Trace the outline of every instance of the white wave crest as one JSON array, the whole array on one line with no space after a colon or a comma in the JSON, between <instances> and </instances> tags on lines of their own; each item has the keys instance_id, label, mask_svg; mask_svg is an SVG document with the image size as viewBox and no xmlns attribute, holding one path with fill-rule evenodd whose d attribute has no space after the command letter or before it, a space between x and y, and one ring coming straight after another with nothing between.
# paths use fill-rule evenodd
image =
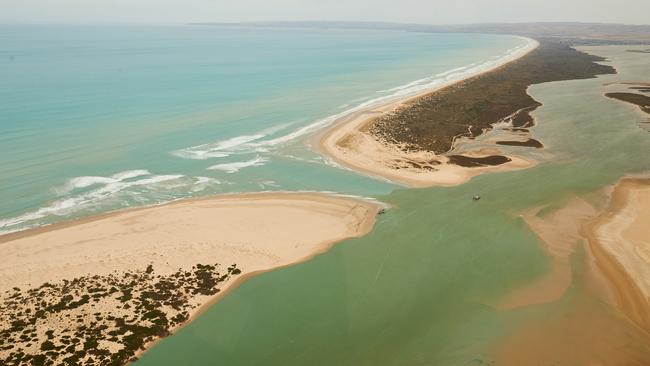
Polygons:
<instances>
[{"instance_id":1,"label":"white wave crest","mask_svg":"<svg viewBox=\"0 0 650 366\"><path fill-rule=\"evenodd\" d=\"M108 177L94 176L83 176L81 177L76 177L69 180L63 187L54 190L59 194L65 194L79 188L84 188L100 184L108 184L117 181L116 179Z\"/></svg>"},{"instance_id":2,"label":"white wave crest","mask_svg":"<svg viewBox=\"0 0 650 366\"><path fill-rule=\"evenodd\" d=\"M248 161L228 163L213 165L207 169L214 170L218 170L223 171L230 174L237 172L242 169L248 167L265 165L263 164L269 160L263 157L257 156L256 158Z\"/></svg>"},{"instance_id":3,"label":"white wave crest","mask_svg":"<svg viewBox=\"0 0 650 366\"><path fill-rule=\"evenodd\" d=\"M254 147L270 147L282 144L317 131L344 117L362 110L405 97L418 94L423 91L433 89L441 85L455 80L459 80L467 76L483 70L486 70L515 57L521 53L527 51L535 42L529 39L526 45L517 47L501 56L495 61L488 61L478 64L472 64L454 69L440 74L436 77L425 78L408 83L391 89L392 94L387 95L368 100L361 103L354 107L337 114L324 118L313 123L302 127L286 135L269 140L265 140L249 144Z\"/></svg>"},{"instance_id":4,"label":"white wave crest","mask_svg":"<svg viewBox=\"0 0 650 366\"><path fill-rule=\"evenodd\" d=\"M124 180L131 177L136 177L135 173L123 175L122 180L104 177L82 177L74 178L69 182L77 182L77 188L102 184L100 187L68 197L57 200L46 206L13 218L0 220L0 233L5 233L23 229L17 226L30 222L52 216L65 216L81 210L89 208L101 203L105 200L114 197L119 193L132 187L140 187L155 188L158 184L179 179L184 175L151 175L139 180L125 181Z\"/></svg>"},{"instance_id":5,"label":"white wave crest","mask_svg":"<svg viewBox=\"0 0 650 366\"><path fill-rule=\"evenodd\" d=\"M120 181L146 175L150 175L151 173L147 170L127 170L129 171L125 171L112 175L111 178L115 179Z\"/></svg>"},{"instance_id":6,"label":"white wave crest","mask_svg":"<svg viewBox=\"0 0 650 366\"><path fill-rule=\"evenodd\" d=\"M192 192L199 192L204 190L209 187L209 186L222 184L223 182L217 179L208 177L198 176L199 177L195 177L195 181L193 186L191 189Z\"/></svg>"},{"instance_id":7,"label":"white wave crest","mask_svg":"<svg viewBox=\"0 0 650 366\"><path fill-rule=\"evenodd\" d=\"M474 63L449 70L430 77L419 79L387 90L379 91L381 93L390 93L373 99L359 98L352 103L361 101L361 103L336 114L317 120L278 137L266 138L284 128L286 126L278 126L250 135L240 136L218 142L191 147L171 152L177 156L193 159L221 158L237 154L266 153L277 146L316 132L342 118L365 109L370 108L424 92L467 77L476 73L493 68L510 60L529 50L536 42L526 38L526 44L510 49L504 54L492 57L481 63ZM214 165L207 169L226 171L233 173L254 161L258 164L262 163L259 157L251 161L247 162L227 163Z\"/></svg>"},{"instance_id":8,"label":"white wave crest","mask_svg":"<svg viewBox=\"0 0 650 366\"><path fill-rule=\"evenodd\" d=\"M61 187L53 189L57 194L62 195L67 194L77 189L86 188L96 185L105 185L151 174L148 170L129 170L114 174L109 177L97 176L83 176L72 178Z\"/></svg>"},{"instance_id":9,"label":"white wave crest","mask_svg":"<svg viewBox=\"0 0 650 366\"><path fill-rule=\"evenodd\" d=\"M226 150L235 148L243 144L265 137L261 134L254 135L247 135L239 136L214 143L205 144L179 150L172 152L176 156L189 159L202 160L221 157L226 157L230 155Z\"/></svg>"},{"instance_id":10,"label":"white wave crest","mask_svg":"<svg viewBox=\"0 0 650 366\"><path fill-rule=\"evenodd\" d=\"M243 135L234 137L224 140L211 143L194 146L183 149L172 151L172 154L178 157L197 160L204 160L212 158L218 158L227 157L237 152L250 152L249 147L251 143L286 128L289 124L288 123L274 126L251 135Z\"/></svg>"}]
</instances>

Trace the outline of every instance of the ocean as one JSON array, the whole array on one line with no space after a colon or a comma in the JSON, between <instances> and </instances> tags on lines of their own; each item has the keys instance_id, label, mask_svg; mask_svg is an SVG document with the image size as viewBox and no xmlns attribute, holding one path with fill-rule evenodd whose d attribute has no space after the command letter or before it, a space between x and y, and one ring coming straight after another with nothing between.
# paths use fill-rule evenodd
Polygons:
<instances>
[{"instance_id":1,"label":"ocean","mask_svg":"<svg viewBox=\"0 0 650 366\"><path fill-rule=\"evenodd\" d=\"M564 265L568 270L568 286L555 297L546 297L544 283L556 264L541 240L521 217L532 209L542 208L537 215L543 219L576 198L598 205L598 192L627 174L646 174L650 169L650 134L639 124L648 118L635 106L604 98L605 83L645 80L650 73L647 55L626 52L626 46L593 48L592 52L607 57L619 73L586 80L555 82L532 86L528 92L543 105L533 113L537 123L532 132L546 145L544 149L512 148L540 161L527 170L482 175L461 186L420 189L393 189L389 194L374 196L392 206L377 222L373 231L361 238L344 241L310 261L260 275L247 280L174 335L162 340L142 356L137 365L368 365L443 365L447 366L490 365L589 365L599 359L603 365L620 364L622 359L643 364L650 352L646 333L629 321L610 298L603 296L593 258L577 238ZM503 308L512 294L526 290L542 298L515 308ZM481 195L481 201L473 201L472 196Z\"/></svg>"},{"instance_id":2,"label":"ocean","mask_svg":"<svg viewBox=\"0 0 650 366\"><path fill-rule=\"evenodd\" d=\"M523 38L496 35L434 34L370 30L233 28L187 26L163 27L1 26L0 33L0 232L9 232L108 211L202 195L265 190L329 191L376 198L392 205L366 237L345 241L310 261L266 273L247 280L174 335L159 342L138 361L143 365L522 365L506 353L519 349L548 363L580 364L580 353L598 356L614 349L635 352L646 335L628 323L618 309L594 294L588 254L577 244L569 260L571 283L558 299L507 310L499 306L512 293L546 277L554 264L540 240L527 226L521 215L536 206L549 213L576 197L591 201L594 193L626 174L650 171L650 137L638 124L643 118L636 107L603 98L604 83L626 80L643 80L650 72L647 56L607 47L593 49L616 64L619 73L588 80L556 82L532 86L528 92L544 105L533 113L538 123L532 130L547 148L525 152L540 163L523 171L482 175L458 187L407 189L337 167L306 147L307 138L345 113L450 80L490 65L527 43Z\"/></svg>"},{"instance_id":3,"label":"ocean","mask_svg":"<svg viewBox=\"0 0 650 366\"><path fill-rule=\"evenodd\" d=\"M399 96L408 95L489 66L526 44L527 40L512 36L421 33L371 30L237 28L194 26L0 26L0 234L133 206L152 205L187 197L239 192L279 190L330 191L363 196L385 195L398 187L335 166L305 146L306 138L346 113Z\"/></svg>"}]
</instances>

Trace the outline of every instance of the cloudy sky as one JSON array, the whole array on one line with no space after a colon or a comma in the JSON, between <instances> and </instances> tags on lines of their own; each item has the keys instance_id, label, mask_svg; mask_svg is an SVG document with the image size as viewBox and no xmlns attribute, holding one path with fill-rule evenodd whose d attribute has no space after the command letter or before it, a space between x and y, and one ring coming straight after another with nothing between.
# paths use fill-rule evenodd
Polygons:
<instances>
[{"instance_id":1,"label":"cloudy sky","mask_svg":"<svg viewBox=\"0 0 650 366\"><path fill-rule=\"evenodd\" d=\"M0 0L0 23L182 23L200 21L314 20L355 20L408 22L436 24L492 22L557 21L609 22L642 24L650 24L650 0L431 0Z\"/></svg>"}]
</instances>

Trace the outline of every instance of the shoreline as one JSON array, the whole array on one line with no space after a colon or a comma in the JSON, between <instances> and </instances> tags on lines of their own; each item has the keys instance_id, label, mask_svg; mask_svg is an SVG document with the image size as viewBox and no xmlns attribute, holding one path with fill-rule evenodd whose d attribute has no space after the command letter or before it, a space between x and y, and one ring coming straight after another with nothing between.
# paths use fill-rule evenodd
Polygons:
<instances>
[{"instance_id":1,"label":"shoreline","mask_svg":"<svg viewBox=\"0 0 650 366\"><path fill-rule=\"evenodd\" d=\"M538 206L520 215L531 230L538 236L550 260L550 267L546 273L510 293L503 303L497 304L494 308L508 310L530 308L543 304L550 304L551 316L538 317L518 327L494 346L498 364L520 365L530 361L532 355L545 354L543 362L552 364L562 360L571 364L647 364L650 329L650 277L642 275L644 271L650 272L649 257L644 257L642 248L650 252L647 230L650 219L650 179L647 174L627 174L613 183L584 195L563 197L561 203ZM566 304L567 300L572 302L571 308L552 305L557 302ZM586 296L577 295L575 290L584 291ZM630 244L638 246L631 249Z\"/></svg>"},{"instance_id":2,"label":"shoreline","mask_svg":"<svg viewBox=\"0 0 650 366\"><path fill-rule=\"evenodd\" d=\"M584 197L567 197L565 203L540 218L539 213L549 206L534 207L520 215L524 221L540 240L551 264L550 271L531 283L516 289L496 307L502 309L512 309L531 305L548 303L559 300L570 287L575 279L571 269L570 257L584 248L589 255L585 258L589 280L593 291L604 301L617 309L637 327L650 332L650 244L645 230L650 222L650 180L647 176L627 175L616 182Z\"/></svg>"},{"instance_id":3,"label":"shoreline","mask_svg":"<svg viewBox=\"0 0 650 366\"><path fill-rule=\"evenodd\" d=\"M532 38L523 37L529 42L524 49L501 60L487 69L465 75L457 80L450 81L418 93L395 100L388 101L382 104L369 107L340 118L324 130L314 135L311 140L312 148L337 164L354 171L360 172L369 176L386 180L399 184L412 187L426 187L434 185L451 186L460 184L485 171L516 169L531 166L534 162L519 158L508 157L512 160L504 166L473 168L468 168L457 165L447 165L445 171L435 178L421 176L422 171L410 174L403 171L398 172L379 164L368 164L352 157L345 151L339 148L339 142L356 134L356 144L369 143L376 149L390 156L398 156L403 154L399 149L382 144L370 137L367 130L368 126L378 118L393 112L420 98L437 92L451 86L461 83L477 76L492 72L527 55L539 47L540 43ZM433 159L436 154L416 154L415 158ZM364 139L363 143L357 139Z\"/></svg>"},{"instance_id":4,"label":"shoreline","mask_svg":"<svg viewBox=\"0 0 650 366\"><path fill-rule=\"evenodd\" d=\"M615 184L611 192L608 205L598 216L583 226L583 232L595 259L596 264L605 275L609 281L619 307L634 323L646 331L650 331L650 268L650 243L643 233L650 222L650 178L624 177Z\"/></svg>"},{"instance_id":5,"label":"shoreline","mask_svg":"<svg viewBox=\"0 0 650 366\"><path fill-rule=\"evenodd\" d=\"M223 193L204 196L200 196L180 198L155 204L131 206L115 210L96 213L66 220L38 226L30 227L23 229L0 234L0 249L5 242L19 239L24 236L28 236L33 235L80 224L93 222L110 217L117 214L164 207L176 204L197 202L207 200L213 200L233 198L244 199L254 199L259 196L268 195L310 195L334 198L347 199L360 201L386 208L385 204L370 197L365 197L338 193L329 191L303 190L294 191L282 190L274 191L266 190L264 191L236 192Z\"/></svg>"},{"instance_id":6,"label":"shoreline","mask_svg":"<svg viewBox=\"0 0 650 366\"><path fill-rule=\"evenodd\" d=\"M153 334L169 335L190 322L232 290L255 275L307 261L325 252L342 240L363 236L372 230L377 215L384 206L377 202L322 193L267 192L199 198L172 202L157 206L133 208L0 236L0 252L6 260L0 267L0 282L7 290L0 294L0 308L6 311L0 322L6 325L26 314L41 314L31 321L38 338L29 343L12 338L12 343L27 354L37 353L38 345L52 338L43 338L45 329L59 329L58 336L73 328L64 316L86 319L83 323L91 329L96 320L84 318L94 311L99 320L122 314L126 320L134 315L136 319L143 306L153 311L163 311L157 320L160 324L150 324ZM163 338L146 333L142 346L130 350L125 361L137 357ZM93 299L68 301L67 305L48 305L43 312L33 298L37 292L46 303L61 304L67 296L92 295ZM106 343L102 349L112 351L112 358L126 346L101 338ZM145 297L152 292L169 293L169 297L158 302ZM129 328L103 323L115 332L130 332ZM97 288L117 288L94 299ZM0 349L0 359L8 359L9 351ZM125 285L123 279L138 278L135 282ZM15 306L15 299L23 299L20 306ZM82 288L77 285L87 282L92 284ZM22 316L12 315L12 311L21 311ZM26 319L24 327L29 329L30 319ZM176 304L173 311L168 304Z\"/></svg>"}]
</instances>

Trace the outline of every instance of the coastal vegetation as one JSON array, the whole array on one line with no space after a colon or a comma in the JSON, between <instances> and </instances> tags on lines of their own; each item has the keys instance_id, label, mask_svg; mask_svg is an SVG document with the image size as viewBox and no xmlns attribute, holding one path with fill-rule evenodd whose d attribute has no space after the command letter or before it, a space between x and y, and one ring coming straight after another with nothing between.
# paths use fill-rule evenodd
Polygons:
<instances>
[{"instance_id":1,"label":"coastal vegetation","mask_svg":"<svg viewBox=\"0 0 650 366\"><path fill-rule=\"evenodd\" d=\"M495 143L499 145L514 146L522 146L527 147L542 148L543 144L539 141L535 139L529 138L528 140L524 141L498 141Z\"/></svg>"},{"instance_id":2,"label":"coastal vegetation","mask_svg":"<svg viewBox=\"0 0 650 366\"><path fill-rule=\"evenodd\" d=\"M417 99L391 113L379 118L369 127L369 131L380 140L398 146L407 151L428 151L438 154L444 154L451 150L456 139L462 136L474 138L491 129L493 124L508 119L514 128L530 128L534 122L529 113L541 105L526 92L529 85L553 81L593 78L597 75L616 73L613 67L596 63L606 61L605 59L578 51L564 44L548 41L541 41L540 46L527 55L492 72L484 73ZM537 146L532 142L523 146Z\"/></svg>"},{"instance_id":3,"label":"coastal vegetation","mask_svg":"<svg viewBox=\"0 0 650 366\"><path fill-rule=\"evenodd\" d=\"M309 259L343 239L364 235L373 227L380 205L370 201L315 193L264 193L233 195L179 201L164 205L116 212L66 223L0 236L0 256L3 260L0 271L0 365L46 364L89 365L122 365L137 357L155 342L191 320L225 291L236 284L234 279ZM220 265L214 262L237 264Z\"/></svg>"},{"instance_id":4,"label":"coastal vegetation","mask_svg":"<svg viewBox=\"0 0 650 366\"><path fill-rule=\"evenodd\" d=\"M367 235L386 208L368 201L308 193L239 194L124 211L0 237L3 265L0 270L0 365L34 364L121 365L141 359L144 364L292 364L400 364L645 364L650 354L648 304L648 247L645 243L647 223L650 194L647 179L616 184L611 202L564 208L562 198L591 191L628 172L648 170L642 158L648 142L614 124L607 108L626 110L603 97L601 79L571 89L566 100L551 100L561 87L532 98L527 92L529 85L551 81L589 78L617 72L604 58L588 55L556 40L538 37L542 45L518 60L402 104L357 113L361 134L341 138L339 145L347 148L370 141L397 150L344 150L349 156L380 157L393 175L441 173L447 186L466 182L465 175L504 168L522 169L532 164L495 144L532 152L545 146L532 136L533 114L543 101L549 112L540 124L560 133L542 140L564 159L506 177L495 176L459 188L399 191L385 199L397 209L380 218L376 231L315 260L241 286L218 310L218 317L204 316L176 337L169 337L149 356L141 354L151 345L175 331L227 291L235 276L251 275L308 260L343 239ZM632 104L650 114L650 84L634 83L630 93L609 93L605 96ZM340 186L377 198L379 194L365 185ZM588 241L592 251L583 253L577 244ZM548 254L564 255L547 267ZM336 181L325 169L317 179ZM114 177L80 177L113 182ZM536 247L542 242L550 248L546 254ZM524 215L530 205L537 205L532 215ZM584 255L591 264L582 269ZM280 183L277 189L296 189ZM305 176L287 174L298 181Z\"/></svg>"},{"instance_id":5,"label":"coastal vegetation","mask_svg":"<svg viewBox=\"0 0 650 366\"><path fill-rule=\"evenodd\" d=\"M650 97L643 95L634 93L618 92L614 92L610 93L606 93L605 95L610 98L633 104L638 106L644 113L650 114ZM636 90L645 91L650 90L641 88Z\"/></svg>"},{"instance_id":6,"label":"coastal vegetation","mask_svg":"<svg viewBox=\"0 0 650 366\"><path fill-rule=\"evenodd\" d=\"M180 270L168 275L158 275L151 264L145 269L118 274L85 276L54 283L45 283L38 287L26 289L15 287L0 294L0 365L30 364L35 365L51 365L55 364L78 365L96 364L105 365L122 365L133 359L148 343L169 335L171 331L189 319L190 311L197 306L194 300L196 296L212 296L218 293L220 285L242 272L235 264L225 268L217 264L198 264L189 270Z\"/></svg>"}]
</instances>

